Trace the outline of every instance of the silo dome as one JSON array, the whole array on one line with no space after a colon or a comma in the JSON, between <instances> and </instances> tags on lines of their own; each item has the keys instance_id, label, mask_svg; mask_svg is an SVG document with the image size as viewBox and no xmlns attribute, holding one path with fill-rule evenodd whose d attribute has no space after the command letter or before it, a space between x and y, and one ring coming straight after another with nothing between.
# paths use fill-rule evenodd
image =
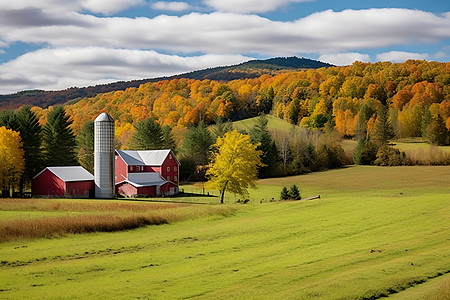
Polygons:
<instances>
[{"instance_id":1,"label":"silo dome","mask_svg":"<svg viewBox=\"0 0 450 300\"><path fill-rule=\"evenodd\" d=\"M98 198L106 198L104 199L114 198L115 194L114 173L115 175L114 164L114 153L115 149L114 142L114 120L111 116L104 112L97 117L94 122L94 170L95 192L95 197Z\"/></svg>"}]
</instances>

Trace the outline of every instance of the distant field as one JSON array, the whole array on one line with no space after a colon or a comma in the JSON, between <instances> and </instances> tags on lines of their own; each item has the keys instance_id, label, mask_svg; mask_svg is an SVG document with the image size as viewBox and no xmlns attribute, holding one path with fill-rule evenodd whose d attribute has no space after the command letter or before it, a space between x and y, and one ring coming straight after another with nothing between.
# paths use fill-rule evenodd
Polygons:
<instances>
[{"instance_id":1,"label":"distant field","mask_svg":"<svg viewBox=\"0 0 450 300\"><path fill-rule=\"evenodd\" d=\"M9 299L39 298L54 299L134 298L157 299L375 299L393 294L403 299L418 299L425 294L444 298L450 270L450 203L450 167L354 167L286 178L267 179L259 181L259 189L251 191L252 203L245 205L225 205L237 209L232 215L217 214L159 226L149 226L127 231L70 235L52 238L0 243L0 298ZM260 199L277 198L282 186L289 186L295 183L299 188L303 197L320 194L321 200L286 202L260 203Z\"/></svg>"},{"instance_id":2,"label":"distant field","mask_svg":"<svg viewBox=\"0 0 450 300\"><path fill-rule=\"evenodd\" d=\"M268 129L271 130L284 130L288 131L295 126L281 119L275 117L271 115L267 115L268 123ZM239 121L233 123L234 128L238 130L244 130L248 132L257 124L257 119L260 117L253 117L255 118L251 118Z\"/></svg>"}]
</instances>

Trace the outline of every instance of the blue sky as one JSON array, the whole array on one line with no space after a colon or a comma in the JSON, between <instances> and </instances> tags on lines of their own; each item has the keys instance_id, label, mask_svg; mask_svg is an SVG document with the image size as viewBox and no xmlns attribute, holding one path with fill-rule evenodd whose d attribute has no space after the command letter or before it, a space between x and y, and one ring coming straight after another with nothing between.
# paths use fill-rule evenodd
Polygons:
<instances>
[{"instance_id":1,"label":"blue sky","mask_svg":"<svg viewBox=\"0 0 450 300\"><path fill-rule=\"evenodd\" d=\"M450 55L450 1L382 0L374 1L270 0L205 0L183 1L109 0L17 0L0 2L0 95L24 90L35 89L55 90L78 86L86 86L124 80L129 80L172 75L215 66L235 64L254 58L267 58L281 56L295 56L312 58L338 65L347 65L357 60L365 62L387 61L402 62L408 59L422 59L448 62Z\"/></svg>"}]
</instances>

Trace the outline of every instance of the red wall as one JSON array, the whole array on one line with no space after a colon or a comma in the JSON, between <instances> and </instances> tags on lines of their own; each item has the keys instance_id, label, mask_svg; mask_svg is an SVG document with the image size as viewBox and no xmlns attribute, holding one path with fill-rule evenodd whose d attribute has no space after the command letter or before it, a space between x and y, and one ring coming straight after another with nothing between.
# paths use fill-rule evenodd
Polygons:
<instances>
[{"instance_id":1,"label":"red wall","mask_svg":"<svg viewBox=\"0 0 450 300\"><path fill-rule=\"evenodd\" d=\"M127 167L126 163L123 160L120 156L116 154L115 158L115 183L121 182L122 181L128 178Z\"/></svg>"},{"instance_id":2,"label":"red wall","mask_svg":"<svg viewBox=\"0 0 450 300\"><path fill-rule=\"evenodd\" d=\"M69 182L66 183L66 187L67 195L69 195L72 197L80 197L89 198L89 191L93 189L94 189L94 181L92 180L90 181Z\"/></svg>"},{"instance_id":3,"label":"red wall","mask_svg":"<svg viewBox=\"0 0 450 300\"><path fill-rule=\"evenodd\" d=\"M52 196L65 197L65 183L59 178L47 169L38 176L32 180L32 196Z\"/></svg>"},{"instance_id":4,"label":"red wall","mask_svg":"<svg viewBox=\"0 0 450 300\"><path fill-rule=\"evenodd\" d=\"M90 196L89 192L94 189L94 180L89 181L69 182L66 183L51 172L47 169L34 179L32 181L32 196L46 196L69 197L82 197L87 198Z\"/></svg>"},{"instance_id":5,"label":"red wall","mask_svg":"<svg viewBox=\"0 0 450 300\"><path fill-rule=\"evenodd\" d=\"M173 182L177 184L178 186L179 178L179 166L172 152L170 152L170 153L166 158L163 163L161 167L157 172L160 172L161 176L165 179ZM169 167L171 171L167 171L167 167ZM177 179L175 181L175 175ZM176 166L176 172L175 170L174 166L175 168ZM170 177L170 180L167 178Z\"/></svg>"}]
</instances>

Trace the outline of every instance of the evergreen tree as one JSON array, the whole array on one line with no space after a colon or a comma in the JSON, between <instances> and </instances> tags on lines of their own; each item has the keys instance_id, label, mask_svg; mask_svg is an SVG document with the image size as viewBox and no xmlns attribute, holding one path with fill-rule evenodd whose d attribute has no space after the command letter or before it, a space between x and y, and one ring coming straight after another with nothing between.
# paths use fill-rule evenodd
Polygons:
<instances>
[{"instance_id":1,"label":"evergreen tree","mask_svg":"<svg viewBox=\"0 0 450 300\"><path fill-rule=\"evenodd\" d=\"M301 198L300 193L298 188L295 184L290 188L289 193L290 200L291 199L296 200L300 200Z\"/></svg>"},{"instance_id":2,"label":"evergreen tree","mask_svg":"<svg viewBox=\"0 0 450 300\"><path fill-rule=\"evenodd\" d=\"M172 128L168 125L166 125L162 127L163 139L163 147L166 149L170 149L174 152L176 148L176 144L171 132Z\"/></svg>"},{"instance_id":3,"label":"evergreen tree","mask_svg":"<svg viewBox=\"0 0 450 300\"><path fill-rule=\"evenodd\" d=\"M285 200L289 199L289 193L287 188L285 187L283 187L280 195L281 200Z\"/></svg>"},{"instance_id":4,"label":"evergreen tree","mask_svg":"<svg viewBox=\"0 0 450 300\"><path fill-rule=\"evenodd\" d=\"M389 121L387 108L383 105L380 109L378 115L377 122L376 120L375 127L374 138L377 143L381 145L385 144L387 143L389 139L393 137L393 131Z\"/></svg>"},{"instance_id":5,"label":"evergreen tree","mask_svg":"<svg viewBox=\"0 0 450 300\"><path fill-rule=\"evenodd\" d=\"M219 117L218 119L217 117L216 123L212 130L212 133L215 139L216 139L219 137L223 137L225 133L229 132L233 130L233 124L229 121L224 122L223 119L224 118Z\"/></svg>"},{"instance_id":6,"label":"evergreen tree","mask_svg":"<svg viewBox=\"0 0 450 300\"><path fill-rule=\"evenodd\" d=\"M41 153L42 139L42 129L37 116L34 112L32 112L29 106L24 106L18 111L17 118L21 138L23 144L25 168L23 175L20 180L19 190L21 195L23 192L23 188L25 184L30 184L33 177L44 167Z\"/></svg>"},{"instance_id":7,"label":"evergreen tree","mask_svg":"<svg viewBox=\"0 0 450 300\"><path fill-rule=\"evenodd\" d=\"M353 157L355 164L362 165L372 165L376 159L376 155L378 151L378 149L377 145L368 140L364 139L360 139L354 151L353 156Z\"/></svg>"},{"instance_id":8,"label":"evergreen tree","mask_svg":"<svg viewBox=\"0 0 450 300\"><path fill-rule=\"evenodd\" d=\"M42 142L43 148L43 155L46 166L60 166L75 165L77 162L75 153L76 147L76 142L74 134L70 126L72 122L66 114L65 109L61 106L57 106L49 113L46 124L43 128L43 138Z\"/></svg>"},{"instance_id":9,"label":"evergreen tree","mask_svg":"<svg viewBox=\"0 0 450 300\"><path fill-rule=\"evenodd\" d=\"M130 148L134 150L156 150L165 148L164 145L164 140L163 131L161 125L153 120L152 118L148 118L139 122L135 126L136 130L131 138L130 143Z\"/></svg>"},{"instance_id":10,"label":"evergreen tree","mask_svg":"<svg viewBox=\"0 0 450 300\"><path fill-rule=\"evenodd\" d=\"M428 128L429 124L430 126L431 120L431 113L428 106L427 108L426 106L422 120L422 125L421 129L422 133L422 137L427 138L428 132L427 134Z\"/></svg>"},{"instance_id":11,"label":"evergreen tree","mask_svg":"<svg viewBox=\"0 0 450 300\"><path fill-rule=\"evenodd\" d=\"M208 161L210 149L214 142L211 134L203 122L200 122L198 126L190 128L188 132L185 137L182 147L182 152L184 157L192 161L196 165L207 165Z\"/></svg>"},{"instance_id":12,"label":"evergreen tree","mask_svg":"<svg viewBox=\"0 0 450 300\"><path fill-rule=\"evenodd\" d=\"M263 115L257 119L257 123L250 131L250 137L253 144L260 144L257 146L257 150L261 150L263 153L261 160L265 166L261 167L258 174L262 177L266 177L270 176L274 167L277 152L275 144L268 130L267 123L268 125L268 121L267 116Z\"/></svg>"},{"instance_id":13,"label":"evergreen tree","mask_svg":"<svg viewBox=\"0 0 450 300\"><path fill-rule=\"evenodd\" d=\"M84 125L82 129L79 133L77 137L78 151L78 160L81 166L82 166L87 170L93 174L94 172L94 121L87 121Z\"/></svg>"},{"instance_id":14,"label":"evergreen tree","mask_svg":"<svg viewBox=\"0 0 450 300\"><path fill-rule=\"evenodd\" d=\"M10 129L19 133L20 127L17 116L15 115L14 111L10 110L4 110L0 111L0 127L4 126L6 129Z\"/></svg>"},{"instance_id":15,"label":"evergreen tree","mask_svg":"<svg viewBox=\"0 0 450 300\"><path fill-rule=\"evenodd\" d=\"M430 124L429 125L427 129L427 139L429 143L440 145L447 145L450 143L449 138L450 140L450 134L448 129L446 128L445 123L443 119L439 113L435 117L431 118Z\"/></svg>"}]
</instances>

